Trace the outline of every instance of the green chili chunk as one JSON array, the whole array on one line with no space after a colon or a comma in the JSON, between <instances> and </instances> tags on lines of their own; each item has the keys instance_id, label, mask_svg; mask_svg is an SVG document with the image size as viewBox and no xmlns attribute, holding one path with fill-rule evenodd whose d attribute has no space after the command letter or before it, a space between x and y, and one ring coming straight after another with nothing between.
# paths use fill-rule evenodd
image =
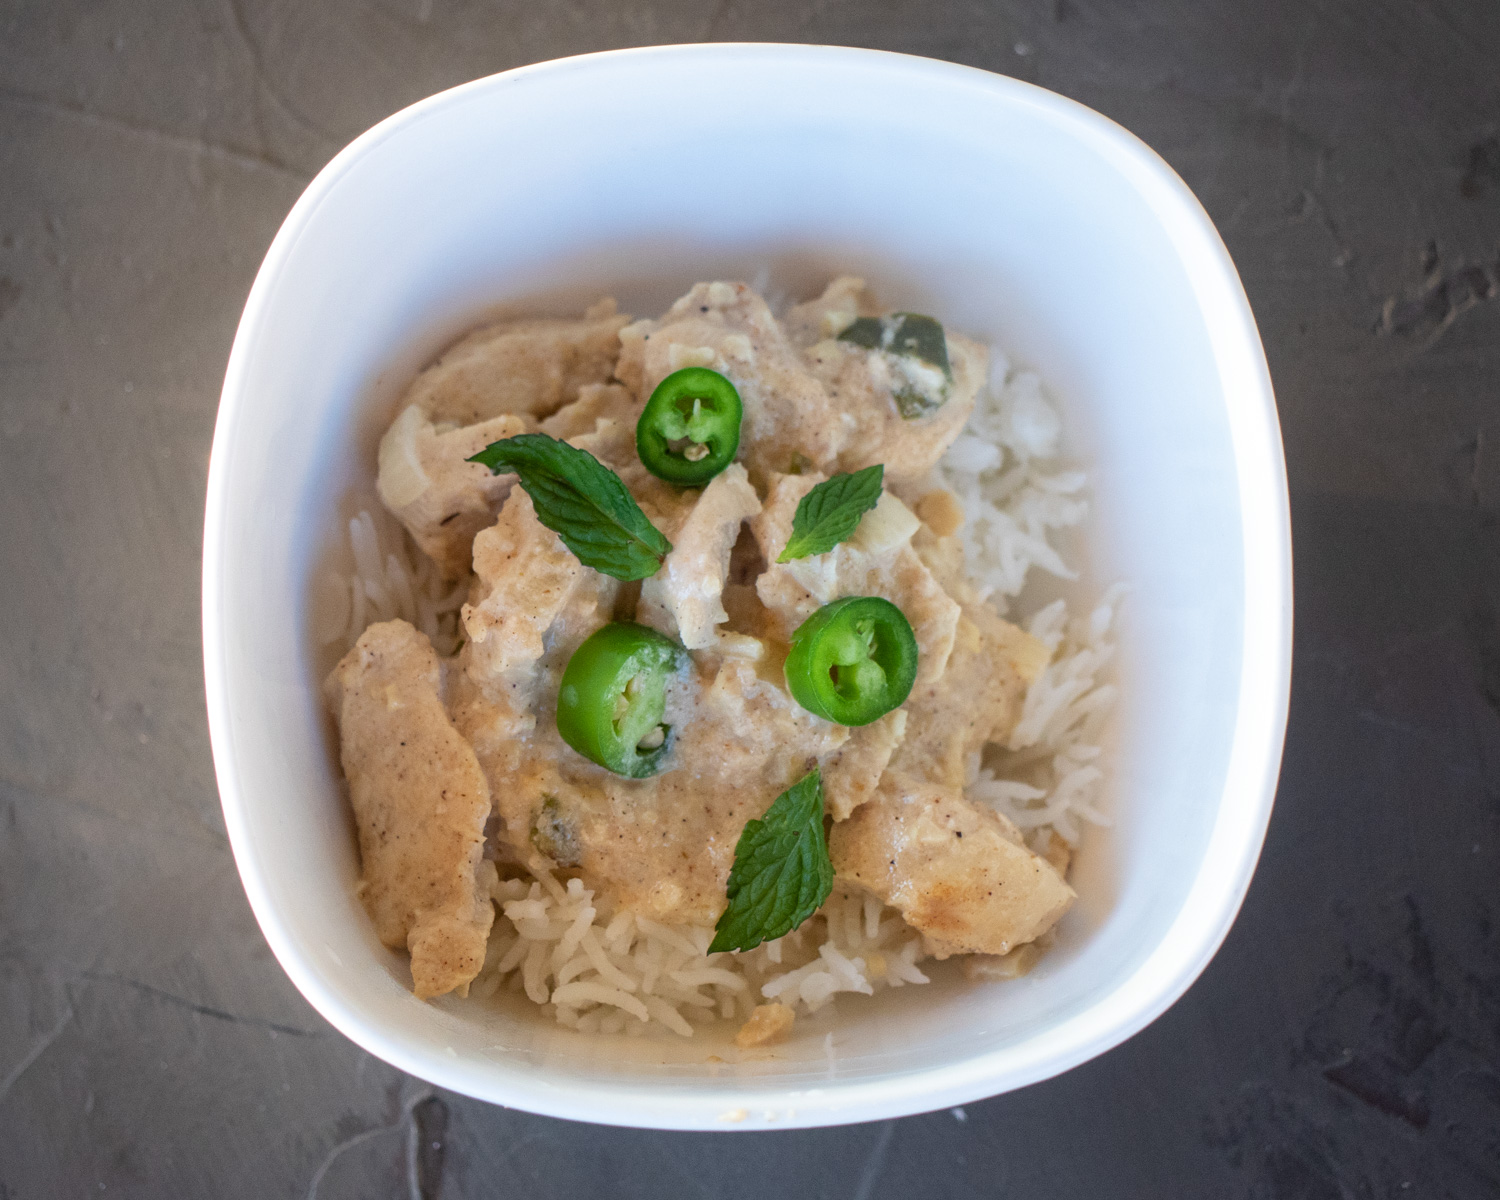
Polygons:
<instances>
[{"instance_id":1,"label":"green chili chunk","mask_svg":"<svg viewBox=\"0 0 1500 1200\"><path fill-rule=\"evenodd\" d=\"M645 778L660 772L671 745L671 727L663 722L668 681L685 660L683 647L651 629L628 623L612 623L595 632L574 652L563 674L557 708L557 729L564 740L575 750L602 767L627 778Z\"/></svg>"},{"instance_id":2,"label":"green chili chunk","mask_svg":"<svg viewBox=\"0 0 1500 1200\"><path fill-rule=\"evenodd\" d=\"M743 410L739 395L728 378L708 368L691 367L669 374L654 390L637 425L636 440L639 459L650 472L663 480L681 486L702 486L732 463L738 447Z\"/></svg>"},{"instance_id":3,"label":"green chili chunk","mask_svg":"<svg viewBox=\"0 0 1500 1200\"><path fill-rule=\"evenodd\" d=\"M901 416L906 419L917 419L930 414L946 401L953 380L944 327L933 318L922 314L898 312L884 318L859 317L838 336L838 340L894 356L895 360L922 364L927 371L903 371L893 386L892 398Z\"/></svg>"},{"instance_id":4,"label":"green chili chunk","mask_svg":"<svg viewBox=\"0 0 1500 1200\"><path fill-rule=\"evenodd\" d=\"M901 610L881 597L848 597L824 606L805 621L792 636L791 649L785 665L785 677L793 697L807 710L843 726L865 726L902 704L910 694L917 673L918 651L912 628Z\"/></svg>"}]
</instances>

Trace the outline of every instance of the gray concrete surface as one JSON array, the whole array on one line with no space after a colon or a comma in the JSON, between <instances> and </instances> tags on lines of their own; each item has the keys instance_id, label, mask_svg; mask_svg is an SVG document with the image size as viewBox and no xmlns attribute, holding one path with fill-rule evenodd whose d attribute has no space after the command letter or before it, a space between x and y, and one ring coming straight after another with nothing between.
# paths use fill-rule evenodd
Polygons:
<instances>
[{"instance_id":1,"label":"gray concrete surface","mask_svg":"<svg viewBox=\"0 0 1500 1200\"><path fill-rule=\"evenodd\" d=\"M0 870L0 1200L58 1197L851 1197L1475 1197L1500 1195L1500 830L1500 6L1492 0L1032 0L872 3L861 0L582 0L553 4L495 0L5 0L0 5ZM849 1129L778 1135L665 1135L568 1125L439 1094L359 1052L310 1011L269 955L243 897L224 836L207 743L200 674L197 570L206 460L222 371L241 305L264 248L308 177L373 121L434 90L529 61L606 47L703 39L849 43L944 57L1038 82L1103 110L1160 150L1204 200L1238 262L1265 338L1284 423L1297 545L1296 679L1281 792L1261 867L1239 922L1205 977L1163 1019L1122 1047L1063 1078L959 1111Z\"/></svg>"}]
</instances>

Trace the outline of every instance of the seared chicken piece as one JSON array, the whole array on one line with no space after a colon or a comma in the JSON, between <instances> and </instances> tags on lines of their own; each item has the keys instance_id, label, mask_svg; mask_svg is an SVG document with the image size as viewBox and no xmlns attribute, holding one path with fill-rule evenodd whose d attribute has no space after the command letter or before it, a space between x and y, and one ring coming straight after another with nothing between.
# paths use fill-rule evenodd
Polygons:
<instances>
[{"instance_id":1,"label":"seared chicken piece","mask_svg":"<svg viewBox=\"0 0 1500 1200\"><path fill-rule=\"evenodd\" d=\"M730 555L744 521L757 515L762 508L743 466L735 462L710 481L671 538L673 546L658 574L644 581L636 620L676 638L690 651L713 646L717 638L716 627L729 619L721 598L729 571Z\"/></svg>"},{"instance_id":2,"label":"seared chicken piece","mask_svg":"<svg viewBox=\"0 0 1500 1200\"><path fill-rule=\"evenodd\" d=\"M890 761L891 770L959 789L966 784L968 755L980 751L986 742L1003 741L1019 719L1026 691L1051 657L1045 645L1000 617L985 603L964 604L946 670L940 682L918 680L905 706L909 715L903 740Z\"/></svg>"},{"instance_id":3,"label":"seared chicken piece","mask_svg":"<svg viewBox=\"0 0 1500 1200\"><path fill-rule=\"evenodd\" d=\"M739 456L757 482L773 471L789 471L799 464L827 468L836 461L847 437L843 415L787 339L763 300L742 283L698 283L658 321L640 321L621 330L621 355L615 372L642 402L668 374L689 366L706 366L730 378L739 393L744 409Z\"/></svg>"},{"instance_id":4,"label":"seared chicken piece","mask_svg":"<svg viewBox=\"0 0 1500 1200\"><path fill-rule=\"evenodd\" d=\"M821 297L791 309L785 322L791 341L798 347L813 374L825 385L849 427L838 457L838 470L850 471L883 462L887 479L898 484L925 476L957 437L972 412L988 371L988 352L982 344L944 330L951 375L945 398L930 414L903 417L894 395L908 383L901 368L911 360L837 339L859 316L876 315L861 279L841 277L831 282Z\"/></svg>"},{"instance_id":5,"label":"seared chicken piece","mask_svg":"<svg viewBox=\"0 0 1500 1200\"><path fill-rule=\"evenodd\" d=\"M440 663L426 636L400 620L371 625L329 676L324 689L340 729L342 763L356 819L361 855L361 897L385 946L410 951L414 993L422 999L465 988L482 967L494 910L488 892L496 867L483 859L484 826L491 810L490 793L472 748L455 729L442 705Z\"/></svg>"},{"instance_id":6,"label":"seared chicken piece","mask_svg":"<svg viewBox=\"0 0 1500 1200\"><path fill-rule=\"evenodd\" d=\"M469 571L474 537L493 522L515 479L515 475L494 475L486 466L466 461L490 443L527 431L527 419L507 414L472 425L439 430L419 405L411 405L403 411L380 441L378 489L382 502L405 526L421 549L434 559L447 579L457 579Z\"/></svg>"},{"instance_id":7,"label":"seared chicken piece","mask_svg":"<svg viewBox=\"0 0 1500 1200\"><path fill-rule=\"evenodd\" d=\"M860 884L900 912L908 923L924 935L925 949L942 959L957 953L1007 954L1051 929L1075 900L1075 893L1048 862L1027 848L1014 826L992 810L969 802L957 788L917 781L889 771L876 798L857 809L849 819L832 826L829 851L838 877Z\"/></svg>"},{"instance_id":8,"label":"seared chicken piece","mask_svg":"<svg viewBox=\"0 0 1500 1200\"><path fill-rule=\"evenodd\" d=\"M507 412L542 419L576 398L584 385L606 383L611 377L620 348L619 331L631 318L616 312L614 300L603 299L587 310L582 319L536 318L503 321L477 329L459 340L416 378L405 397L406 405L417 404L435 421L451 421L467 426Z\"/></svg>"},{"instance_id":9,"label":"seared chicken piece","mask_svg":"<svg viewBox=\"0 0 1500 1200\"><path fill-rule=\"evenodd\" d=\"M872 797L894 753L904 737L909 715L905 708L898 708L870 724L850 730L849 740L823 763L822 772L826 812L836 821L843 821L859 806Z\"/></svg>"},{"instance_id":10,"label":"seared chicken piece","mask_svg":"<svg viewBox=\"0 0 1500 1200\"><path fill-rule=\"evenodd\" d=\"M952 648L960 606L944 592L908 542L919 523L908 512L909 523L898 519L905 506L888 493L877 508L868 513L853 537L825 553L782 564L775 562L790 537L795 511L802 498L823 478L817 474L773 477L761 514L750 525L767 566L755 584L760 600L782 623L781 638L788 641L798 626L822 606L842 596L882 596L900 608L912 626L920 654L917 687L930 686L942 677ZM868 538L863 535L872 517L878 520L879 534Z\"/></svg>"}]
</instances>

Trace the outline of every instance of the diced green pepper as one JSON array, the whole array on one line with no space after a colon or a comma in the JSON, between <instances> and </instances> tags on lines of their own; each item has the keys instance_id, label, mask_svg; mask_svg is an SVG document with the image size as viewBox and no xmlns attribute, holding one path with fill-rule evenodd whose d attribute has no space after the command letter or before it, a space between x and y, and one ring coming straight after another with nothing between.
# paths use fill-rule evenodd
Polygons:
<instances>
[{"instance_id":1,"label":"diced green pepper","mask_svg":"<svg viewBox=\"0 0 1500 1200\"><path fill-rule=\"evenodd\" d=\"M556 795L544 794L542 803L533 813L530 829L530 839L534 847L550 858L560 867L569 868L581 865L582 855L574 824L563 815Z\"/></svg>"},{"instance_id":2,"label":"diced green pepper","mask_svg":"<svg viewBox=\"0 0 1500 1200\"><path fill-rule=\"evenodd\" d=\"M896 322L888 348L891 353L916 358L941 370L945 377L951 379L951 369L943 326L932 317L913 313L896 313L891 319Z\"/></svg>"},{"instance_id":3,"label":"diced green pepper","mask_svg":"<svg viewBox=\"0 0 1500 1200\"><path fill-rule=\"evenodd\" d=\"M940 372L944 378L935 395L911 382L899 383L893 388L892 397L901 416L906 419L915 419L932 413L945 402L952 376L944 328L934 318L921 314L898 312L884 318L860 317L839 335L839 339L868 349L882 351L900 358L914 359Z\"/></svg>"}]
</instances>

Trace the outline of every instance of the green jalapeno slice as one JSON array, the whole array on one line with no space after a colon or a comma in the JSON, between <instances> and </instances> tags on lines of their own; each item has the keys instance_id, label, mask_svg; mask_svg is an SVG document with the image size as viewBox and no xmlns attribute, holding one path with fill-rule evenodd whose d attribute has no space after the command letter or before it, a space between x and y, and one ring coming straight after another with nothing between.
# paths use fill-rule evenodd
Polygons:
<instances>
[{"instance_id":1,"label":"green jalapeno slice","mask_svg":"<svg viewBox=\"0 0 1500 1200\"><path fill-rule=\"evenodd\" d=\"M656 477L680 486L702 486L732 463L738 447L743 410L737 390L727 377L704 367L689 367L670 374L655 388L637 424L636 443L641 463Z\"/></svg>"},{"instance_id":2,"label":"green jalapeno slice","mask_svg":"<svg viewBox=\"0 0 1500 1200\"><path fill-rule=\"evenodd\" d=\"M680 645L653 630L632 623L612 623L593 633L572 655L562 677L557 709L557 728L563 739L573 749L609 771L628 778L645 778L660 772L672 745L671 727L663 722L668 682L685 662L686 653Z\"/></svg>"},{"instance_id":3,"label":"green jalapeno slice","mask_svg":"<svg viewBox=\"0 0 1500 1200\"><path fill-rule=\"evenodd\" d=\"M785 664L785 676L790 693L805 709L844 726L864 726L903 704L911 692L917 672L918 651L912 628L899 607L880 597L847 597L824 606L807 619L792 635L790 653Z\"/></svg>"}]
</instances>

